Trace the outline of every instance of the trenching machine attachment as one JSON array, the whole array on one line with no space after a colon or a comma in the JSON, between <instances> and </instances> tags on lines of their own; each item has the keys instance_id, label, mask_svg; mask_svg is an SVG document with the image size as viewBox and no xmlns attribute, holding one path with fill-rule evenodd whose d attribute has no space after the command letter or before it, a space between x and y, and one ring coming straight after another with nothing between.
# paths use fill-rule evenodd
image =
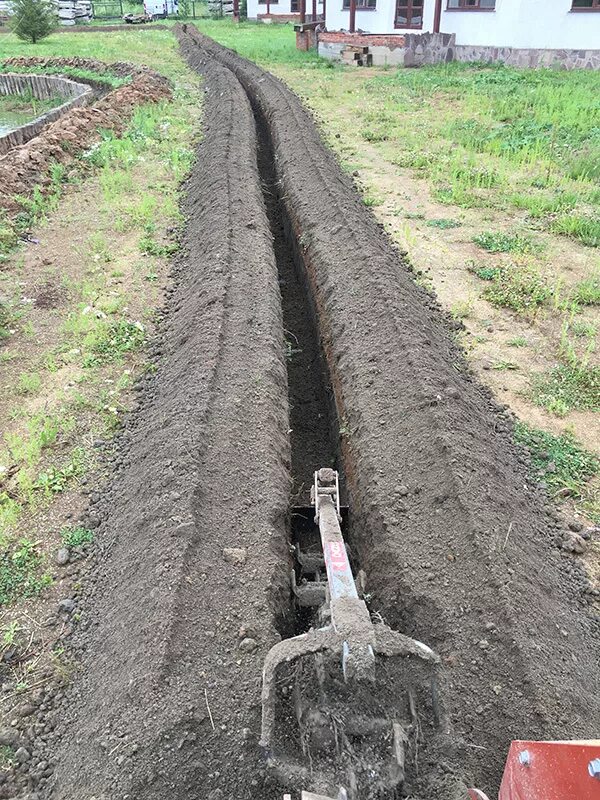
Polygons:
<instances>
[{"instance_id":1,"label":"trenching machine attachment","mask_svg":"<svg viewBox=\"0 0 600 800\"><path fill-rule=\"evenodd\" d=\"M297 563L292 578L298 614L311 614L309 631L276 644L266 656L263 673L261 742L272 770L283 787L308 800L331 798L338 800L386 800L397 797L413 768L421 739L439 724L436 691L436 669L439 659L428 646L374 622L364 601L359 597L342 532L338 473L327 468L316 471L311 497L318 534L313 547L296 551Z\"/></svg>"}]
</instances>

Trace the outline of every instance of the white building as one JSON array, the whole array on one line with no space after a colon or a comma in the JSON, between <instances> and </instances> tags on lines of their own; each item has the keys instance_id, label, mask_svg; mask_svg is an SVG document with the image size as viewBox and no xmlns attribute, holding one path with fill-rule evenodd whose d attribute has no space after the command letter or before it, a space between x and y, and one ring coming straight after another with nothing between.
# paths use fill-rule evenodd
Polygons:
<instances>
[{"instance_id":1,"label":"white building","mask_svg":"<svg viewBox=\"0 0 600 800\"><path fill-rule=\"evenodd\" d=\"M517 50L573 50L600 51L600 0L356 0L355 31L371 34L417 34L434 33L453 34L453 45L477 48L511 48ZM247 0L249 18L291 19L298 19L300 0ZM348 31L351 25L350 14L350 0L325 0L325 24L327 31ZM307 16L312 12L312 0L305 0ZM323 14L323 3L317 9L319 14Z\"/></svg>"}]
</instances>

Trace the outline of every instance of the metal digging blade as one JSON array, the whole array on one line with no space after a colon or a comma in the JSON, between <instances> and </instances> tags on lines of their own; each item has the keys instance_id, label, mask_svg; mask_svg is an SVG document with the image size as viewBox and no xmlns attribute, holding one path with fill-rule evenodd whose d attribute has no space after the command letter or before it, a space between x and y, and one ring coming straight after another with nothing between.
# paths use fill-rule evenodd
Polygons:
<instances>
[{"instance_id":1,"label":"metal digging blade","mask_svg":"<svg viewBox=\"0 0 600 800\"><path fill-rule=\"evenodd\" d=\"M359 597L341 530L339 478L333 469L317 470L311 496L323 554L301 557L298 582L294 572L294 590L299 608L314 607L314 626L306 633L278 643L268 652L263 671L261 743L266 752L269 765L286 789L302 792L302 800L371 800L395 797L405 780L423 735L439 726L436 691L436 654L426 645L372 621L365 602Z\"/></svg>"}]
</instances>

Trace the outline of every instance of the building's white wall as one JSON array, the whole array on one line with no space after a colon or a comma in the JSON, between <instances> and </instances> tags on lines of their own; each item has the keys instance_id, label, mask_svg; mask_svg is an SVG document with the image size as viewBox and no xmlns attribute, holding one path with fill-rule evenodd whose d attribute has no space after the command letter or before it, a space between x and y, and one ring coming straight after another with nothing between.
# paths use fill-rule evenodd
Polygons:
<instances>
[{"instance_id":1,"label":"building's white wall","mask_svg":"<svg viewBox=\"0 0 600 800\"><path fill-rule=\"evenodd\" d=\"M394 24L396 0L377 0L377 8L373 10L363 10L356 8L356 29L369 33L419 33L432 29L435 4L435 0L426 0L425 4L423 26L422 30L394 28ZM342 0L327 0L326 15L327 30L348 30L349 24L349 9L342 9Z\"/></svg>"},{"instance_id":2,"label":"building's white wall","mask_svg":"<svg viewBox=\"0 0 600 800\"><path fill-rule=\"evenodd\" d=\"M258 4L258 0L247 0L247 15L249 19L256 19L258 14L267 14L267 2ZM288 14L292 13L290 8L291 4L291 0L279 0L277 4L270 3L270 13L273 15L284 14ZM310 13L310 9L312 0L307 0L307 13Z\"/></svg>"},{"instance_id":3,"label":"building's white wall","mask_svg":"<svg viewBox=\"0 0 600 800\"><path fill-rule=\"evenodd\" d=\"M496 0L496 10L492 12L464 11L442 11L441 32L456 34L456 43L462 45L508 46L518 48L561 49L600 49L600 13L571 12L572 0ZM391 2L394 0L378 0L382 2ZM434 5L435 0L429 0L430 5Z\"/></svg>"},{"instance_id":4,"label":"building's white wall","mask_svg":"<svg viewBox=\"0 0 600 800\"><path fill-rule=\"evenodd\" d=\"M456 43L460 45L494 46L501 47L553 49L600 49L600 13L571 12L572 0L496 0L496 10L488 12L478 11L446 11L447 0L442 0L441 33L456 33ZM395 0L377 0L377 10L356 10L356 28L369 33L432 32L435 6L435 0L425 0L423 30L394 29ZM347 30L349 25L349 10L342 9L342 0L327 0L326 22L328 30ZM255 6L257 0L248 0L249 8Z\"/></svg>"}]
</instances>

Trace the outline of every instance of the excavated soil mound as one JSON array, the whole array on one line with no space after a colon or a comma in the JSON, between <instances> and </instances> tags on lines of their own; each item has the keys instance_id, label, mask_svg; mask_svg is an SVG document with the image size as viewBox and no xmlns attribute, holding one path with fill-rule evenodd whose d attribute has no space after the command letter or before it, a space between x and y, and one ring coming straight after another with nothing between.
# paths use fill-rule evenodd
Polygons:
<instances>
[{"instance_id":1,"label":"excavated soil mound","mask_svg":"<svg viewBox=\"0 0 600 800\"><path fill-rule=\"evenodd\" d=\"M99 140L99 129L113 130L117 135L124 130L131 115L138 105L149 102L157 102L171 96L167 79L155 72L122 62L107 64L93 60L73 58L65 59L14 58L3 62L8 65L21 67L34 66L72 66L93 70L101 74L110 73L121 77L131 75L132 81L110 92L92 106L73 109L42 130L40 134L25 144L9 151L0 161L0 209L9 218L13 218L22 209L15 196L28 197L37 185L44 192L51 183L49 168L52 163L70 164L83 151Z\"/></svg>"},{"instance_id":2,"label":"excavated soil mound","mask_svg":"<svg viewBox=\"0 0 600 800\"><path fill-rule=\"evenodd\" d=\"M526 456L513 444L511 420L469 372L452 336L452 327L430 295L418 287L329 151L324 148L316 127L296 96L274 77L186 26L179 35L190 62L202 69L212 59L232 69L248 93L258 119L271 137L282 205L307 272L336 398L338 416L347 431L344 463L353 514L352 541L374 600L372 606L394 627L436 648L445 666L442 697L458 750L452 762L485 787L496 787L511 738L583 738L595 736L600 712L598 619L590 609L589 584L580 567L559 552L561 526L542 493L528 481ZM421 766L432 782L440 781L448 763L439 755Z\"/></svg>"}]
</instances>

